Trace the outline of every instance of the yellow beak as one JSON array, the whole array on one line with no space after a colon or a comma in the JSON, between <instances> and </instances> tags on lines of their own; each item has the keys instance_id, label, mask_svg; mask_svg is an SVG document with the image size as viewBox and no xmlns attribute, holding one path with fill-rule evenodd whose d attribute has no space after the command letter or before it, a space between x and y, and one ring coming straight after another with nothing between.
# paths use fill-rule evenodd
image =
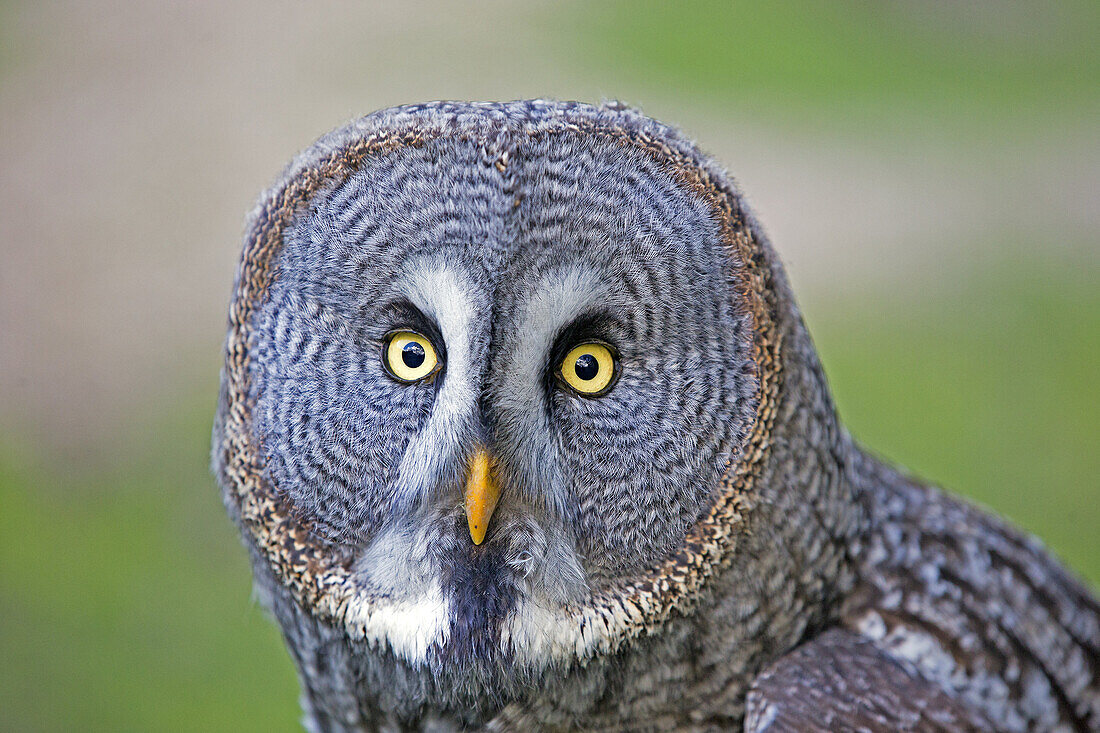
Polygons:
<instances>
[{"instance_id":1,"label":"yellow beak","mask_svg":"<svg viewBox=\"0 0 1100 733\"><path fill-rule=\"evenodd\" d=\"M481 544L487 532L489 522L499 500L500 488L491 475L489 455L483 447L478 447L469 465L465 488L465 506L471 538L475 545Z\"/></svg>"}]
</instances>

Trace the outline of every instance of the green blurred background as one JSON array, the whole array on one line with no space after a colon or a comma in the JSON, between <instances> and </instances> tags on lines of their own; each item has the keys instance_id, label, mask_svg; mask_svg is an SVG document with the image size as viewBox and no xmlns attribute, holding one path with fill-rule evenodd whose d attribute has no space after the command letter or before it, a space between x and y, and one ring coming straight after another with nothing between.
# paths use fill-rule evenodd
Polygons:
<instances>
[{"instance_id":1,"label":"green blurred background","mask_svg":"<svg viewBox=\"0 0 1100 733\"><path fill-rule=\"evenodd\" d=\"M1100 7L1095 3L892 1L729 3L341 3L325 2L193 2L0 3L0 691L0 728L7 730L295 729L298 717L296 680L277 632L251 598L248 565L206 466L226 306L245 210L293 153L336 124L383 106L435 98L619 98L687 130L737 175L786 262L849 429L877 452L1002 513L1039 536L1095 589L1100 582L1100 57Z\"/></svg>"}]
</instances>

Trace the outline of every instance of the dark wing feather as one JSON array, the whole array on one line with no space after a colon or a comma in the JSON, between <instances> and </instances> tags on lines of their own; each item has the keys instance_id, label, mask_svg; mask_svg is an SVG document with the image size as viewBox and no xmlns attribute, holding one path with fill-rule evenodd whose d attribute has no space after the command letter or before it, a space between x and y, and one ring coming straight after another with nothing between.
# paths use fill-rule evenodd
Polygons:
<instances>
[{"instance_id":1,"label":"dark wing feather","mask_svg":"<svg viewBox=\"0 0 1100 733\"><path fill-rule=\"evenodd\" d=\"M830 733L840 731L990 731L995 728L977 712L968 708L937 685L924 679L876 647L873 642L851 631L833 628L772 662L756 679L748 696L745 729L748 733L798 731Z\"/></svg>"}]
</instances>

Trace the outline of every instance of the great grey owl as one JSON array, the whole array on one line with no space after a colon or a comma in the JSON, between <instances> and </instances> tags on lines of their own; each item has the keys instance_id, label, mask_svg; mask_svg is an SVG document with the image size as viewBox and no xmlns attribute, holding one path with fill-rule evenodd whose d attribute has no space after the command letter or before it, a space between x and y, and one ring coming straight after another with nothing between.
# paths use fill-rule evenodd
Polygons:
<instances>
[{"instance_id":1,"label":"great grey owl","mask_svg":"<svg viewBox=\"0 0 1100 733\"><path fill-rule=\"evenodd\" d=\"M313 730L598 729L627 730L1100 730L1100 604L1031 538L902 474L859 449L838 421L817 356L773 250L728 175L677 132L622 106L530 101L509 103L433 103L378 111L323 137L294 160L251 213L234 291L214 444L214 464L227 506L250 551L259 596L278 620L300 676L306 725Z\"/></svg>"}]
</instances>

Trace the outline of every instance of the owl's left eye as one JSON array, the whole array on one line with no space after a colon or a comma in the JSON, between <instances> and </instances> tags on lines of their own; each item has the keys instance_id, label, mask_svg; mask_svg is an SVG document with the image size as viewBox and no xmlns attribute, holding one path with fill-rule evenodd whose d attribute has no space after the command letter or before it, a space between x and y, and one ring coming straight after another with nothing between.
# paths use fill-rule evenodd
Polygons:
<instances>
[{"instance_id":1,"label":"owl's left eye","mask_svg":"<svg viewBox=\"0 0 1100 733\"><path fill-rule=\"evenodd\" d=\"M619 370L616 354L610 345L602 342L588 342L576 346L569 351L561 363L557 375L562 382L577 394L586 397L597 397L606 394L614 384Z\"/></svg>"},{"instance_id":2,"label":"owl's left eye","mask_svg":"<svg viewBox=\"0 0 1100 733\"><path fill-rule=\"evenodd\" d=\"M397 380L407 383L414 383L432 376L440 367L436 352L430 341L424 335L411 331L396 331L387 335L382 354L383 365L388 373Z\"/></svg>"}]
</instances>

